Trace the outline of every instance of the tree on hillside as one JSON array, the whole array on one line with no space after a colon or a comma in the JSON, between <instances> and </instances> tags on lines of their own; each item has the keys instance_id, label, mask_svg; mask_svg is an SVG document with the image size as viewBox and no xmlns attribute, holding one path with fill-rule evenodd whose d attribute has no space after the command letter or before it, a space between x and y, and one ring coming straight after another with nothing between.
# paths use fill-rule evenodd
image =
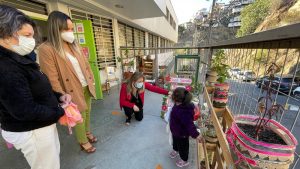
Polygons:
<instances>
[{"instance_id":1,"label":"tree on hillside","mask_svg":"<svg viewBox=\"0 0 300 169\"><path fill-rule=\"evenodd\" d=\"M254 3L247 6L242 10L241 15L241 26L237 33L237 36L240 37L253 33L261 22L268 16L270 11L271 1L269 0L256 0Z\"/></svg>"},{"instance_id":2,"label":"tree on hillside","mask_svg":"<svg viewBox=\"0 0 300 169\"><path fill-rule=\"evenodd\" d=\"M178 33L179 35L183 34L186 29L184 25L179 25L178 28Z\"/></svg>"}]
</instances>

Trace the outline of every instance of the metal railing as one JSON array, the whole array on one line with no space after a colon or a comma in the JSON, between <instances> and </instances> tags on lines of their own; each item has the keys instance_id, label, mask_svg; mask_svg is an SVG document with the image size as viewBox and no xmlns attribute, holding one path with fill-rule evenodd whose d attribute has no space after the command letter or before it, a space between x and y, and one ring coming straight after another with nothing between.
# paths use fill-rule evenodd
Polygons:
<instances>
[{"instance_id":1,"label":"metal railing","mask_svg":"<svg viewBox=\"0 0 300 169\"><path fill-rule=\"evenodd\" d=\"M276 81L270 85L274 93L273 98L275 103L283 105L284 109L284 113L280 117L278 121L292 132L296 138L300 141L300 122L299 118L300 112L300 64L300 24L296 24L254 34L244 37L206 46L199 47L181 48L126 48L124 47L120 50L150 50L171 49L175 50L182 49L186 50L190 54L196 54L201 58L200 65L199 74L198 74L200 82L204 82L207 69L215 51L221 49L225 51L227 60L225 62L233 68L239 69L244 72L247 71L253 73L254 77L249 79L242 74L231 70L232 77L227 81L230 83L230 87L228 107L233 116L240 114L257 114L258 108L258 98L264 95L262 87L264 87L265 83L263 77L266 76L267 68L274 63L279 66L280 70L276 75ZM296 169L300 168L299 160L300 158L299 154L300 146L298 146L295 153L295 159L291 169ZM157 51L155 55L157 59Z\"/></svg>"},{"instance_id":2,"label":"metal railing","mask_svg":"<svg viewBox=\"0 0 300 169\"><path fill-rule=\"evenodd\" d=\"M273 92L273 97L274 103L283 105L284 109L284 113L277 120L292 132L297 139L300 140L300 122L299 118L300 110L300 54L300 32L299 34L300 23L251 35L241 38L220 43L212 46L208 46L213 52L216 50L223 49L226 54L226 62L231 68L235 68L230 72L231 77L228 81L230 84L230 89L228 106L233 115L244 114L258 114L258 99L266 94L263 92L263 88L270 84L271 89ZM267 70L272 64L276 64L279 68L275 75L275 80L271 82L268 82L267 74ZM298 146L296 150L294 164L290 167L294 169L300 168L299 159L299 153L300 147ZM249 72L247 77L245 72Z\"/></svg>"}]
</instances>

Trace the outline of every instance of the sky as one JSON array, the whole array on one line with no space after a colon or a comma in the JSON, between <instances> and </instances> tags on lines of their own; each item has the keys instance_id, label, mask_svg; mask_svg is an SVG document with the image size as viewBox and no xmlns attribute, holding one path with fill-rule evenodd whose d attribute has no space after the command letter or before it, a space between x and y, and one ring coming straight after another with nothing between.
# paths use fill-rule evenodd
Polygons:
<instances>
[{"instance_id":1,"label":"sky","mask_svg":"<svg viewBox=\"0 0 300 169\"><path fill-rule=\"evenodd\" d=\"M179 24L181 24L189 21L197 11L203 8L208 8L206 9L210 10L212 3L213 0L171 0L172 3L178 19L179 20ZM230 1L228 0L217 0L217 2L223 2L227 3Z\"/></svg>"}]
</instances>

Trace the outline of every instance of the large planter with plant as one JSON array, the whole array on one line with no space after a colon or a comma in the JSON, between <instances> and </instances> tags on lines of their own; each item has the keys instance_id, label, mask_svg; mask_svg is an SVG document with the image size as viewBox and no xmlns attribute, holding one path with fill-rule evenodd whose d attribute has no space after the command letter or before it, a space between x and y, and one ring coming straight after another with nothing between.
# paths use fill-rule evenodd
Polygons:
<instances>
[{"instance_id":1,"label":"large planter with plant","mask_svg":"<svg viewBox=\"0 0 300 169\"><path fill-rule=\"evenodd\" d=\"M241 166L248 166L252 169L260 168L261 169L267 168L268 169L288 169L293 162L294 158L294 153L297 145L297 141L290 131L280 124L274 120L266 118L262 118L258 116L242 115L235 117L235 121L232 126L227 133L227 139L232 149L238 160L237 163L240 163ZM266 127L257 135L256 134L257 125L258 121L268 122L268 126Z\"/></svg>"},{"instance_id":2,"label":"large planter with plant","mask_svg":"<svg viewBox=\"0 0 300 169\"><path fill-rule=\"evenodd\" d=\"M224 65L225 59L225 54L223 50L220 50L216 52L215 56L212 61L212 69L216 71L218 75L217 83L214 84L213 102L213 106L217 108L222 108L226 107L228 99L229 84L227 82L226 84L226 79L230 77L228 72L229 68L229 66L225 64Z\"/></svg>"},{"instance_id":3,"label":"large planter with plant","mask_svg":"<svg viewBox=\"0 0 300 169\"><path fill-rule=\"evenodd\" d=\"M227 132L227 139L232 151L236 156L238 160L237 163L244 168L259 169L288 169L294 160L294 153L298 143L296 139L290 131L275 120L274 119L282 116L284 110L283 106L275 103L272 96L273 91L269 85L264 88L267 95L258 99L258 116L242 115L236 116L234 122L231 127ZM274 75L278 70L278 66L272 64L268 71L270 83L274 80Z\"/></svg>"}]
</instances>

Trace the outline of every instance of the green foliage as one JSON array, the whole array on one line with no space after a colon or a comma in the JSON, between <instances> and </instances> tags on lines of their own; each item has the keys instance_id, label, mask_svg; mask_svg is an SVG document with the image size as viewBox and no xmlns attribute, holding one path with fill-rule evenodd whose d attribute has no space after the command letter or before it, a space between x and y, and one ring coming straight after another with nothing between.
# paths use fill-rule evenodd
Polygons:
<instances>
[{"instance_id":1,"label":"green foliage","mask_svg":"<svg viewBox=\"0 0 300 169\"><path fill-rule=\"evenodd\" d=\"M203 87L201 83L197 82L196 83L196 79L194 75L192 78L191 88L192 86L192 91L191 92L196 95L200 95L198 94L202 93L202 91Z\"/></svg>"},{"instance_id":2,"label":"green foliage","mask_svg":"<svg viewBox=\"0 0 300 169\"><path fill-rule=\"evenodd\" d=\"M118 62L122 62L122 58L118 56L117 59Z\"/></svg>"},{"instance_id":3,"label":"green foliage","mask_svg":"<svg viewBox=\"0 0 300 169\"><path fill-rule=\"evenodd\" d=\"M179 36L181 34L183 34L183 33L186 29L184 25L179 25L178 28L178 32Z\"/></svg>"},{"instance_id":4,"label":"green foliage","mask_svg":"<svg viewBox=\"0 0 300 169\"><path fill-rule=\"evenodd\" d=\"M134 65L134 59L133 59L129 62L129 66L133 67Z\"/></svg>"},{"instance_id":5,"label":"green foliage","mask_svg":"<svg viewBox=\"0 0 300 169\"><path fill-rule=\"evenodd\" d=\"M230 69L229 65L225 64L224 64L226 59L224 50L218 50L215 54L214 58L212 59L211 70L213 70L217 72L218 73L218 77L217 81L220 83L224 83L226 80L226 79L230 77L228 71Z\"/></svg>"},{"instance_id":6,"label":"green foliage","mask_svg":"<svg viewBox=\"0 0 300 169\"><path fill-rule=\"evenodd\" d=\"M241 27L238 31L236 36L240 37L253 33L261 22L267 17L270 11L271 5L271 1L269 0L256 0L254 3L247 6L242 10L241 15Z\"/></svg>"}]
</instances>

